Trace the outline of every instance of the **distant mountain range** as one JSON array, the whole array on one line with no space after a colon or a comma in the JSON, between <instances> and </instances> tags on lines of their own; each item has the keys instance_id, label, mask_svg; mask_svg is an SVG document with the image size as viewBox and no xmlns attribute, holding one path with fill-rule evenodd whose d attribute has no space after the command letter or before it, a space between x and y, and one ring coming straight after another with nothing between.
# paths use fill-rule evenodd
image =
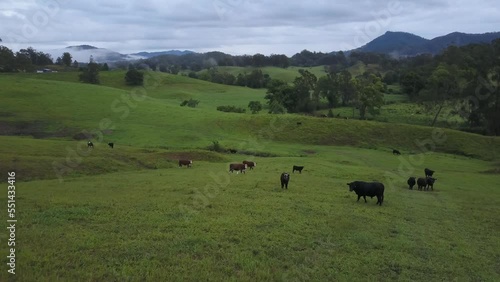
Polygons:
<instances>
[{"instance_id":1,"label":"distant mountain range","mask_svg":"<svg viewBox=\"0 0 500 282\"><path fill-rule=\"evenodd\" d=\"M155 52L142 52L130 54L122 54L108 49L95 47L90 45L79 45L77 46L69 46L65 48L49 50L47 51L55 60L57 57L61 57L64 52L68 52L72 55L72 59L77 61L81 63L85 63L89 62L91 55L95 62L102 63L109 63L122 61L126 61L150 58L155 56L166 55L174 55L178 56L193 53L195 52L186 50L184 51L174 50Z\"/></svg>"},{"instance_id":2,"label":"distant mountain range","mask_svg":"<svg viewBox=\"0 0 500 282\"><path fill-rule=\"evenodd\" d=\"M488 43L495 39L500 38L500 32L494 32L479 34L469 34L457 32L431 39L430 40L407 32L397 32L387 31L386 33L376 38L365 45L356 49L348 51L372 52L388 54L395 57L402 57L415 56L419 54L429 53L434 55L440 53L450 45L461 46L474 43ZM68 52L72 55L73 59L83 63L88 62L91 55L97 63L127 61L150 58L163 55L178 56L196 53L188 50L174 50L151 52L140 52L128 54L123 54L104 48L99 48L89 45L80 45L78 46L71 46L61 49L49 50L47 53L51 54L54 59L61 57L64 52Z\"/></svg>"},{"instance_id":3,"label":"distant mountain range","mask_svg":"<svg viewBox=\"0 0 500 282\"><path fill-rule=\"evenodd\" d=\"M182 51L178 50L169 50L169 51L149 52L142 52L130 54L129 55L133 56L137 56L145 58L149 58L164 55L173 55L178 56L195 53L192 51L186 50Z\"/></svg>"},{"instance_id":4,"label":"distant mountain range","mask_svg":"<svg viewBox=\"0 0 500 282\"><path fill-rule=\"evenodd\" d=\"M407 56L415 56L419 54L428 53L435 55L452 45L457 46L462 46L474 43L489 43L495 39L500 38L500 32L495 32L479 34L470 34L455 32L429 40L413 34L404 32L394 32L388 31L365 45L352 51L373 52L389 54L396 57Z\"/></svg>"}]
</instances>

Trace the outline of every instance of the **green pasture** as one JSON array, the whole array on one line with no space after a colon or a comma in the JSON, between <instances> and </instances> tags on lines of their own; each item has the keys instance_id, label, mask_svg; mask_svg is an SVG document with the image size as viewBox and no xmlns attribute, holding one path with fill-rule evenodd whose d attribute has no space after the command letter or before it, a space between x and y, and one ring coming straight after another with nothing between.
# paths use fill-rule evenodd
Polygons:
<instances>
[{"instance_id":1,"label":"green pasture","mask_svg":"<svg viewBox=\"0 0 500 282\"><path fill-rule=\"evenodd\" d=\"M497 251L500 247L497 235L500 227L496 218L499 211L499 178L492 163L468 158L436 153L396 156L385 151L343 147L310 146L306 156L262 158L238 155L225 155L214 162L201 154L195 158L193 168L177 168L155 152L149 153L163 168L116 172L90 176L65 177L63 183L56 179L25 182L21 173L17 177L18 228L17 249L18 261L16 278L20 281L164 281L279 280L418 280L423 281L446 280L479 280L494 281L499 278ZM380 207L375 205L376 199L357 202L355 194L349 192L346 183L353 180L380 181L386 185L384 204ZM425 165L434 168L437 180L434 191L426 192L407 189L405 181L408 176L422 176ZM229 162L237 162L252 158L258 166L245 174L228 174L227 169ZM305 165L302 174L292 173L288 191L279 187L279 174L290 171L292 165ZM93 164L105 166L111 162L107 157ZM82 162L94 162L92 155ZM127 150L128 154L138 156L138 152ZM4 271L0 275L5 281L8 274ZM1 195L2 202L6 202L6 195Z\"/></svg>"},{"instance_id":2,"label":"green pasture","mask_svg":"<svg viewBox=\"0 0 500 282\"><path fill-rule=\"evenodd\" d=\"M500 281L500 226L497 218L500 211L500 139L436 127L427 126L434 116L428 112L416 113L420 108L397 95L386 95L386 104L374 121L352 119L352 108L333 109L349 119L323 118L292 114L279 115L223 113L215 110L218 105L245 107L252 100L264 101L265 90L214 84L178 75L147 73L145 87L130 87L123 84L124 71L101 72L101 86L78 83L78 72L0 75L0 169L5 178L8 171L16 171L16 277L7 272L7 230L0 233L3 270L0 274L0 281L408 281ZM349 192L346 183L354 180L379 181L385 184L384 204L377 207L375 198L357 202L355 192ZM409 190L405 182L409 176L423 177L425 167L436 170L434 191ZM228 173L229 163L255 160L258 167L243 174ZM291 172L293 165L305 165L303 173L292 173L288 191L280 188L279 177L282 172ZM180 107L181 101L192 98L201 101L196 108ZM178 159L193 159L193 168L178 168ZM451 119L444 114L438 121L438 127ZM86 147L89 136L95 144L93 150ZM7 193L1 193L0 202L7 205ZM392 149L400 149L402 156L393 156ZM229 148L238 150L236 154L226 153ZM218 151L207 150L218 143ZM109 148L107 142L114 142L115 148Z\"/></svg>"}]
</instances>

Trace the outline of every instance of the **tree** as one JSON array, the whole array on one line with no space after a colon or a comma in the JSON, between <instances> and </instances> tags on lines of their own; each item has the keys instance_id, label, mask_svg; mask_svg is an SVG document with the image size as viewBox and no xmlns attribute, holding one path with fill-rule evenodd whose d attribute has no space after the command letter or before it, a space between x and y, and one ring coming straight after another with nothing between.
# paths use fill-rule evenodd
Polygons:
<instances>
[{"instance_id":1,"label":"tree","mask_svg":"<svg viewBox=\"0 0 500 282\"><path fill-rule=\"evenodd\" d=\"M411 100L415 100L421 90L424 88L425 84L424 78L416 73L412 71L402 74L400 80L400 84L403 92L407 94L410 98Z\"/></svg>"},{"instance_id":2,"label":"tree","mask_svg":"<svg viewBox=\"0 0 500 282\"><path fill-rule=\"evenodd\" d=\"M4 46L0 46L0 72L11 72L14 70L15 58L14 53L8 48Z\"/></svg>"},{"instance_id":3,"label":"tree","mask_svg":"<svg viewBox=\"0 0 500 282\"><path fill-rule=\"evenodd\" d=\"M359 110L360 115L360 119L366 119L366 113L377 114L377 109L381 107L384 103L382 89L383 91L383 84L378 76L371 74L367 74L369 75L354 78L352 83L355 87L357 96L357 102Z\"/></svg>"},{"instance_id":4,"label":"tree","mask_svg":"<svg viewBox=\"0 0 500 282\"><path fill-rule=\"evenodd\" d=\"M62 58L61 57L62 63L62 64L68 67L71 66L72 62L72 57L70 53L68 52L64 52Z\"/></svg>"},{"instance_id":5,"label":"tree","mask_svg":"<svg viewBox=\"0 0 500 282\"><path fill-rule=\"evenodd\" d=\"M132 68L127 72L125 76L125 80L127 85L143 85L144 78L144 74L134 68Z\"/></svg>"},{"instance_id":6,"label":"tree","mask_svg":"<svg viewBox=\"0 0 500 282\"><path fill-rule=\"evenodd\" d=\"M257 53L258 54L253 55L252 59L253 61L253 66L256 67L262 67L266 65L267 57L265 55Z\"/></svg>"},{"instance_id":7,"label":"tree","mask_svg":"<svg viewBox=\"0 0 500 282\"><path fill-rule=\"evenodd\" d=\"M264 74L261 69L253 69L251 73L246 75L245 78L246 86L247 86L251 88L261 88L266 87L266 85L270 80L270 78L268 74ZM237 81L237 77L235 80Z\"/></svg>"},{"instance_id":8,"label":"tree","mask_svg":"<svg viewBox=\"0 0 500 282\"><path fill-rule=\"evenodd\" d=\"M242 86L246 86L247 82L246 79L246 75L239 73L236 78L235 85Z\"/></svg>"},{"instance_id":9,"label":"tree","mask_svg":"<svg viewBox=\"0 0 500 282\"><path fill-rule=\"evenodd\" d=\"M255 114L262 110L262 103L261 105L260 101L250 101L248 105L248 109L249 107L253 115L254 114Z\"/></svg>"},{"instance_id":10,"label":"tree","mask_svg":"<svg viewBox=\"0 0 500 282\"><path fill-rule=\"evenodd\" d=\"M424 101L428 101L433 106L437 106L437 111L431 124L433 127L437 119L446 102L451 102L456 101L461 91L460 72L456 65L450 65L442 63L434 70L429 78L426 86L419 98Z\"/></svg>"},{"instance_id":11,"label":"tree","mask_svg":"<svg viewBox=\"0 0 500 282\"><path fill-rule=\"evenodd\" d=\"M268 102L270 109L269 113L278 113L285 112L285 109L292 111L294 111L296 103L293 94L293 87L283 80L273 79L267 84L267 90L265 98Z\"/></svg>"},{"instance_id":12,"label":"tree","mask_svg":"<svg viewBox=\"0 0 500 282\"><path fill-rule=\"evenodd\" d=\"M293 85L293 92L295 103L296 101L295 108L292 110L289 109L290 112L312 112L318 108L319 102L319 98L318 93L313 90L316 88L317 80L316 76L307 70L299 69L300 76L295 79Z\"/></svg>"},{"instance_id":13,"label":"tree","mask_svg":"<svg viewBox=\"0 0 500 282\"><path fill-rule=\"evenodd\" d=\"M267 85L268 90L265 97L270 105L276 106L276 103L282 105L289 113L304 112L310 112L315 111L318 105L319 97L314 92L316 85L317 79L315 75L306 70L301 69L299 72L301 76L295 78L293 85L289 85L286 81L272 79Z\"/></svg>"},{"instance_id":14,"label":"tree","mask_svg":"<svg viewBox=\"0 0 500 282\"><path fill-rule=\"evenodd\" d=\"M36 65L42 66L47 65L51 65L53 64L53 60L50 54L41 52L37 52L37 60Z\"/></svg>"},{"instance_id":15,"label":"tree","mask_svg":"<svg viewBox=\"0 0 500 282\"><path fill-rule=\"evenodd\" d=\"M337 80L339 91L339 96L341 97L342 101L342 106L346 106L351 103L351 101L355 99L355 89L352 83L352 76L349 71L345 70L344 70L337 75Z\"/></svg>"},{"instance_id":16,"label":"tree","mask_svg":"<svg viewBox=\"0 0 500 282\"><path fill-rule=\"evenodd\" d=\"M15 61L15 69L23 71L33 71L34 68L33 67L31 59L29 53L22 49L18 52L16 52Z\"/></svg>"},{"instance_id":17,"label":"tree","mask_svg":"<svg viewBox=\"0 0 500 282\"><path fill-rule=\"evenodd\" d=\"M319 78L316 85L315 92L317 92L319 96L326 98L328 102L328 106L331 108L338 105L339 98L339 94L338 77L335 73L333 73Z\"/></svg>"},{"instance_id":18,"label":"tree","mask_svg":"<svg viewBox=\"0 0 500 282\"><path fill-rule=\"evenodd\" d=\"M104 63L101 67L101 71L109 71L109 67L107 63Z\"/></svg>"},{"instance_id":19,"label":"tree","mask_svg":"<svg viewBox=\"0 0 500 282\"><path fill-rule=\"evenodd\" d=\"M79 66L79 65L78 61L74 60L72 66L74 68L78 68Z\"/></svg>"},{"instance_id":20,"label":"tree","mask_svg":"<svg viewBox=\"0 0 500 282\"><path fill-rule=\"evenodd\" d=\"M99 71L100 68L98 64L92 61L88 63L87 67L83 68L82 72L79 76L80 81L87 83L96 84L100 84Z\"/></svg>"}]
</instances>

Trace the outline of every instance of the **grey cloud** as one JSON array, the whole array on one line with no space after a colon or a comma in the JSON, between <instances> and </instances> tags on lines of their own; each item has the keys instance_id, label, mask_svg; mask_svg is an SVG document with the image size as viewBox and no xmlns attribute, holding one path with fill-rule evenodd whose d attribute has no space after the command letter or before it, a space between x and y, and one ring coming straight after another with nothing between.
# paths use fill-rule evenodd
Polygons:
<instances>
[{"instance_id":1,"label":"grey cloud","mask_svg":"<svg viewBox=\"0 0 500 282\"><path fill-rule=\"evenodd\" d=\"M250 53L284 53L291 55L304 49L325 52L357 47L382 34L387 30L411 32L424 37L430 38L455 31L478 32L499 31L499 3L493 0L464 1L401 0L385 2L364 0L338 1L334 2L325 0L313 1L283 0L270 1L258 0L210 0L206 1L182 0L101 1L95 0L81 1L59 0L19 1L10 0L0 4L0 37L5 41L1 44L14 46L13 35L22 48L29 46L39 49L60 44L89 44L122 52L149 51L171 49L189 49L197 51L219 50L235 54ZM34 23L33 16L46 13L48 22L42 25ZM35 25L36 31L25 37L26 25ZM399 6L396 12L390 9L395 3Z\"/></svg>"}]
</instances>

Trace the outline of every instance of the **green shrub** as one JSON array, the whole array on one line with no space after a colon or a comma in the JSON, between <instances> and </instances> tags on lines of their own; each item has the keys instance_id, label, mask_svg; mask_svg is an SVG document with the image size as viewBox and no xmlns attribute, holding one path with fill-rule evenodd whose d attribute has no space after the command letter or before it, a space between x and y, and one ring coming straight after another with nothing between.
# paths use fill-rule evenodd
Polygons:
<instances>
[{"instance_id":1,"label":"green shrub","mask_svg":"<svg viewBox=\"0 0 500 282\"><path fill-rule=\"evenodd\" d=\"M220 152L224 152L227 150L221 145L220 145L218 141L212 141L212 145L210 145L206 148L210 151Z\"/></svg>"},{"instance_id":2,"label":"green shrub","mask_svg":"<svg viewBox=\"0 0 500 282\"><path fill-rule=\"evenodd\" d=\"M246 111L247 110L243 108L239 108L234 106L218 106L217 109L218 111L227 112L241 113L245 113Z\"/></svg>"},{"instance_id":3,"label":"green shrub","mask_svg":"<svg viewBox=\"0 0 500 282\"><path fill-rule=\"evenodd\" d=\"M185 100L179 105L182 106L186 106L194 108L199 104L199 100L189 99L190 100Z\"/></svg>"}]
</instances>

